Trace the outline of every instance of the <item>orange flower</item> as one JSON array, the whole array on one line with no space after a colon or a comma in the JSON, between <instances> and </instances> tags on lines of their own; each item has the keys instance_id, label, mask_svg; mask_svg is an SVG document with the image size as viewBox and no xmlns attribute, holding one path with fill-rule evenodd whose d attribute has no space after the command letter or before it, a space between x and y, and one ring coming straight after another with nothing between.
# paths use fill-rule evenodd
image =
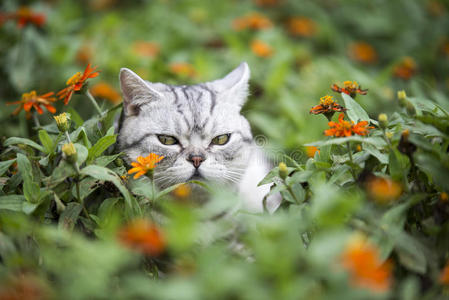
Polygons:
<instances>
[{"instance_id":1,"label":"orange flower","mask_svg":"<svg viewBox=\"0 0 449 300\"><path fill-rule=\"evenodd\" d=\"M261 30L270 28L273 26L272 22L268 18L261 14L256 12L254 12L240 18L235 19L232 24L234 30L239 31L247 29L257 30Z\"/></svg>"},{"instance_id":2,"label":"orange flower","mask_svg":"<svg viewBox=\"0 0 449 300\"><path fill-rule=\"evenodd\" d=\"M354 134L360 135L361 136L365 136L369 133L369 129L375 128L371 126L368 126L368 121L361 121L356 124L353 124L352 130Z\"/></svg>"},{"instance_id":3,"label":"orange flower","mask_svg":"<svg viewBox=\"0 0 449 300\"><path fill-rule=\"evenodd\" d=\"M316 33L317 29L316 23L312 20L308 18L304 17L291 17L287 22L287 30L288 30L290 34L297 36L306 37L310 37L314 35Z\"/></svg>"},{"instance_id":4,"label":"orange flower","mask_svg":"<svg viewBox=\"0 0 449 300\"><path fill-rule=\"evenodd\" d=\"M19 8L16 12L8 14L4 14L0 15L0 25L7 20L10 19L16 20L18 28L24 28L27 24L31 24L35 25L39 27L44 25L46 19L45 15L37 13L35 13L29 8L24 6Z\"/></svg>"},{"instance_id":5,"label":"orange flower","mask_svg":"<svg viewBox=\"0 0 449 300\"><path fill-rule=\"evenodd\" d=\"M417 67L415 62L413 58L409 57L405 57L398 65L396 65L393 71L394 76L405 80L409 80L416 72L417 71Z\"/></svg>"},{"instance_id":6,"label":"orange flower","mask_svg":"<svg viewBox=\"0 0 449 300\"><path fill-rule=\"evenodd\" d=\"M91 61L93 56L94 52L92 48L89 44L84 44L77 50L76 55L76 60L79 64L84 65L88 64L89 61Z\"/></svg>"},{"instance_id":7,"label":"orange flower","mask_svg":"<svg viewBox=\"0 0 449 300\"><path fill-rule=\"evenodd\" d=\"M149 57L153 58L157 56L160 52L160 48L158 44L153 42L142 41L138 41L134 43L133 47L133 51L139 55L145 57Z\"/></svg>"},{"instance_id":8,"label":"orange flower","mask_svg":"<svg viewBox=\"0 0 449 300\"><path fill-rule=\"evenodd\" d=\"M315 146L306 146L306 153L309 158L314 158L316 152L320 153L320 150Z\"/></svg>"},{"instance_id":9,"label":"orange flower","mask_svg":"<svg viewBox=\"0 0 449 300\"><path fill-rule=\"evenodd\" d=\"M368 121L362 121L356 124L353 122L345 121L343 113L338 116L338 122L334 122L332 121L327 124L332 128L325 130L325 136L345 137L349 137L353 134L364 136L368 134L368 130L374 127L368 125Z\"/></svg>"},{"instance_id":10,"label":"orange flower","mask_svg":"<svg viewBox=\"0 0 449 300\"><path fill-rule=\"evenodd\" d=\"M367 89L363 90L358 84L356 81L345 81L343 82L343 86L341 89L337 84L333 84L331 87L332 90L339 93L344 93L351 96L353 99L358 94L362 95L366 95L368 90Z\"/></svg>"},{"instance_id":11,"label":"orange flower","mask_svg":"<svg viewBox=\"0 0 449 300\"><path fill-rule=\"evenodd\" d=\"M377 61L377 53L375 49L369 44L365 42L355 42L357 43L352 43L349 47L349 55L353 60L358 61L364 63L373 63Z\"/></svg>"},{"instance_id":12,"label":"orange flower","mask_svg":"<svg viewBox=\"0 0 449 300\"><path fill-rule=\"evenodd\" d=\"M43 114L43 110L41 106L44 106L47 110L53 114L56 112L56 108L52 106L52 103L56 101L56 97L50 97L55 93L51 92L41 95L37 95L36 91L30 91L32 92L22 94L22 98L20 101L10 102L6 104L11 105L19 104L19 106L14 110L13 115L17 115L23 108L28 114L33 106L39 114Z\"/></svg>"},{"instance_id":13,"label":"orange flower","mask_svg":"<svg viewBox=\"0 0 449 300\"><path fill-rule=\"evenodd\" d=\"M253 53L258 56L266 58L272 56L274 51L273 52L273 48L264 42L256 39L251 42L251 48Z\"/></svg>"},{"instance_id":14,"label":"orange flower","mask_svg":"<svg viewBox=\"0 0 449 300\"><path fill-rule=\"evenodd\" d=\"M178 198L188 198L191 193L191 187L187 184L180 184L173 192L174 196Z\"/></svg>"},{"instance_id":15,"label":"orange flower","mask_svg":"<svg viewBox=\"0 0 449 300\"><path fill-rule=\"evenodd\" d=\"M64 99L64 104L67 105L71 98L74 92L79 92L86 83L87 79L97 77L100 73L95 71L97 67L91 68L91 64L88 64L82 75L79 71L66 81L67 87L57 93L58 99Z\"/></svg>"},{"instance_id":16,"label":"orange flower","mask_svg":"<svg viewBox=\"0 0 449 300\"><path fill-rule=\"evenodd\" d=\"M446 265L442 271L439 278L440 283L445 285L449 286L449 260L446 264Z\"/></svg>"},{"instance_id":17,"label":"orange flower","mask_svg":"<svg viewBox=\"0 0 449 300\"><path fill-rule=\"evenodd\" d=\"M192 65L188 63L179 62L177 63L171 63L169 67L171 72L177 75L188 77L194 77L196 74L196 72Z\"/></svg>"},{"instance_id":18,"label":"orange flower","mask_svg":"<svg viewBox=\"0 0 449 300\"><path fill-rule=\"evenodd\" d=\"M145 219L138 219L131 222L126 226L119 231L118 236L121 243L130 248L134 249L147 255L154 256L159 256L165 250L166 244L163 234L157 226L149 221Z\"/></svg>"},{"instance_id":19,"label":"orange flower","mask_svg":"<svg viewBox=\"0 0 449 300\"><path fill-rule=\"evenodd\" d=\"M446 192L442 192L441 194L440 192L439 198L442 203L448 203L449 201L449 197L447 193Z\"/></svg>"},{"instance_id":20,"label":"orange flower","mask_svg":"<svg viewBox=\"0 0 449 300\"><path fill-rule=\"evenodd\" d=\"M92 96L97 97L108 100L115 104L121 102L121 97L119 92L113 87L107 83L103 82L99 82L91 87L90 90Z\"/></svg>"},{"instance_id":21,"label":"orange flower","mask_svg":"<svg viewBox=\"0 0 449 300\"><path fill-rule=\"evenodd\" d=\"M374 292L383 292L388 291L391 286L392 280L392 266L391 261L381 262L378 248L368 243L364 237L357 236L349 242L344 251L341 258L341 262L344 268L350 273L351 283L358 287L366 288Z\"/></svg>"},{"instance_id":22,"label":"orange flower","mask_svg":"<svg viewBox=\"0 0 449 300\"><path fill-rule=\"evenodd\" d=\"M133 162L130 164L134 167L128 171L128 174L137 173L134 175L134 179L138 179L140 177L144 175L149 171L151 171L156 167L157 163L161 161L164 157L165 156L160 156L154 153L150 153L147 157L140 156L137 158L137 162Z\"/></svg>"},{"instance_id":23,"label":"orange flower","mask_svg":"<svg viewBox=\"0 0 449 300\"><path fill-rule=\"evenodd\" d=\"M345 108L340 105L335 101L334 101L332 96L327 95L325 96L320 98L320 104L311 108L310 113L315 115L319 114L323 114L330 120L335 112L342 112L346 111L346 108Z\"/></svg>"},{"instance_id":24,"label":"orange flower","mask_svg":"<svg viewBox=\"0 0 449 300\"><path fill-rule=\"evenodd\" d=\"M400 184L387 178L377 177L373 176L367 180L366 187L367 191L370 197L378 203L381 204L386 204L397 199L402 193L402 189Z\"/></svg>"}]
</instances>

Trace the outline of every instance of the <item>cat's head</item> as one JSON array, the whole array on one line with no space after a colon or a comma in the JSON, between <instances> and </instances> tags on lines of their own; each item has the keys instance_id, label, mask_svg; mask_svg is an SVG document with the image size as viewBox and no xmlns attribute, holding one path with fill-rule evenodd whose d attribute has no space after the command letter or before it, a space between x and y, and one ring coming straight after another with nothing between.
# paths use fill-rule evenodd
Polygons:
<instances>
[{"instance_id":1,"label":"cat's head","mask_svg":"<svg viewBox=\"0 0 449 300\"><path fill-rule=\"evenodd\" d=\"M194 179L237 183L243 173L249 158L249 149L252 144L252 137L249 122L239 113L248 95L249 66L243 63L222 79L194 85L183 85L177 86L145 81L129 69L123 68L120 72L120 82L123 95L124 112L118 136L120 150L125 152L128 162L133 161L139 156L146 156L151 152L165 157L156 169L155 176L156 183L162 187Z\"/></svg>"}]
</instances>

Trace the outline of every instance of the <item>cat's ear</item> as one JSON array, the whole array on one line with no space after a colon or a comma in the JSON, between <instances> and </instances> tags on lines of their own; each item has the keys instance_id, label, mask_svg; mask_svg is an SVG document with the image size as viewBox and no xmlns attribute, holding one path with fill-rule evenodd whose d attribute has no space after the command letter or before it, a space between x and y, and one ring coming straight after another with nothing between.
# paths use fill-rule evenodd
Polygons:
<instances>
[{"instance_id":1,"label":"cat's ear","mask_svg":"<svg viewBox=\"0 0 449 300\"><path fill-rule=\"evenodd\" d=\"M219 97L224 101L228 101L241 107L245 102L248 95L248 83L250 76L250 70L248 65L246 62L242 62L240 65L223 78L221 79L210 82L210 84L218 93Z\"/></svg>"},{"instance_id":2,"label":"cat's ear","mask_svg":"<svg viewBox=\"0 0 449 300\"><path fill-rule=\"evenodd\" d=\"M119 76L120 81L120 85L123 95L123 101L125 114L128 116L131 115L137 115L139 112L139 107L149 102L157 100L162 98L164 96L159 92L158 92L131 70L126 68L121 68Z\"/></svg>"}]
</instances>

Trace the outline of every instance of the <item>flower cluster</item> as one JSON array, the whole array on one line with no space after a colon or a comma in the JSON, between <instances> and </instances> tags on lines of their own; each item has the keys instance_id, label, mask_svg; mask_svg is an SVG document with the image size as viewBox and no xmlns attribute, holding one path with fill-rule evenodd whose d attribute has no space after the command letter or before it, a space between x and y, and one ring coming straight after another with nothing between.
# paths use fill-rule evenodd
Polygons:
<instances>
[{"instance_id":1,"label":"flower cluster","mask_svg":"<svg viewBox=\"0 0 449 300\"><path fill-rule=\"evenodd\" d=\"M23 93L21 101L9 102L8 101L7 105L12 105L16 104L20 105L13 111L13 115L17 115L22 109L27 112L27 116L29 117L30 111L32 107L40 114L44 113L42 107L46 108L52 114L56 113L56 109L53 105L57 100L54 96L54 92L46 93L42 95L38 95L34 90L28 93ZM99 75L99 71L95 71L96 67L92 68L90 64L88 64L83 74L78 72L71 77L67 82L68 87L67 87L60 91L55 95L59 97L59 100L64 100L64 104L67 105L71 98L74 92L79 92L86 85L87 79L96 77Z\"/></svg>"},{"instance_id":2,"label":"flower cluster","mask_svg":"<svg viewBox=\"0 0 449 300\"><path fill-rule=\"evenodd\" d=\"M356 81L344 81L343 83L343 87L339 87L337 84L333 84L331 87L332 90L339 93L344 93L351 96L353 99L358 94L362 95L366 95L368 90L367 89L363 90L358 84Z\"/></svg>"},{"instance_id":3,"label":"flower cluster","mask_svg":"<svg viewBox=\"0 0 449 300\"><path fill-rule=\"evenodd\" d=\"M351 122L344 120L344 115L343 113L338 116L338 122L331 121L327 124L331 127L324 132L326 136L343 137L348 137L354 135L352 134L363 136L367 135L369 133L369 129L373 128L372 126L368 126L368 121L361 121L356 124L351 121Z\"/></svg>"}]
</instances>

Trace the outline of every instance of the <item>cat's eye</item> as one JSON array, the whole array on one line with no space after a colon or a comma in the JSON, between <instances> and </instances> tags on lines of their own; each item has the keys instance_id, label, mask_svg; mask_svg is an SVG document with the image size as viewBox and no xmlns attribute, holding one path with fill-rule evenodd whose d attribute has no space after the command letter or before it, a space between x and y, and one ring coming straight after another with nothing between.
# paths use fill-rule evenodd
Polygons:
<instances>
[{"instance_id":1,"label":"cat's eye","mask_svg":"<svg viewBox=\"0 0 449 300\"><path fill-rule=\"evenodd\" d=\"M231 134L225 134L217 136L216 137L212 139L211 144L216 145L224 145L229 141L230 135Z\"/></svg>"},{"instance_id":2,"label":"cat's eye","mask_svg":"<svg viewBox=\"0 0 449 300\"><path fill-rule=\"evenodd\" d=\"M175 137L166 135L157 135L158 138L161 143L165 145L174 145L179 143L177 139Z\"/></svg>"}]
</instances>

